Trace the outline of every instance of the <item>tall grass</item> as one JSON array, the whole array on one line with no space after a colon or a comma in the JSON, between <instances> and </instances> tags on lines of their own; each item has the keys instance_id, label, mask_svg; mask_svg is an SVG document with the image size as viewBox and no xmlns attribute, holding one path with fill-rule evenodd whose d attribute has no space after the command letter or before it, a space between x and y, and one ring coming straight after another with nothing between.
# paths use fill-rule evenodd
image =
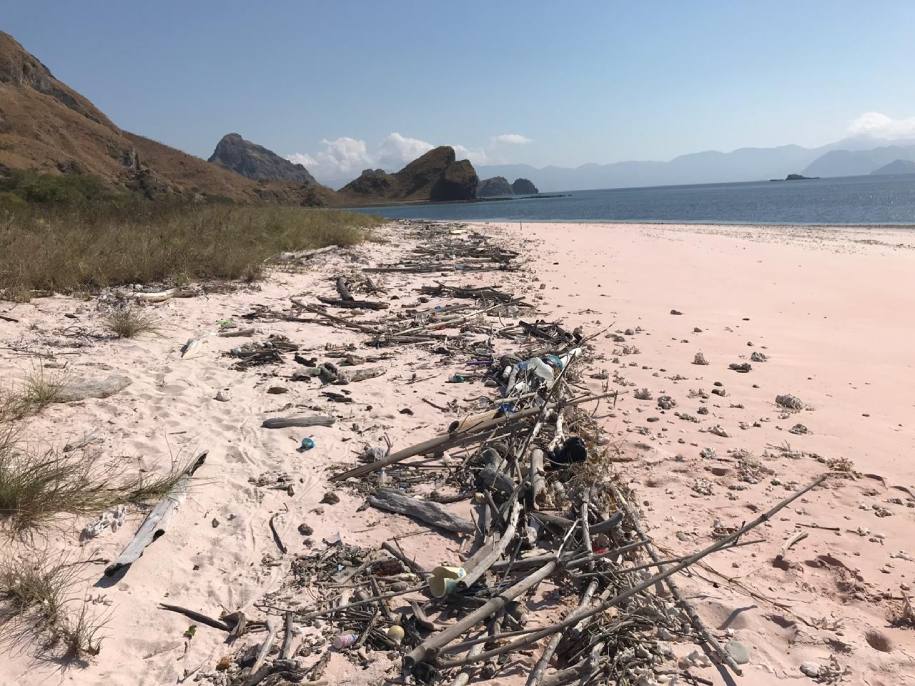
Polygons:
<instances>
[{"instance_id":1,"label":"tall grass","mask_svg":"<svg viewBox=\"0 0 915 686\"><path fill-rule=\"evenodd\" d=\"M159 204L134 200L130 202L68 206L12 206L0 210L0 298L27 299L31 291L71 292L132 283L178 282L190 279L257 279L264 260L280 252L317 248L333 244L352 245L364 239L366 230L380 221L376 218L346 211L294 207L193 204Z\"/></svg>"},{"instance_id":2,"label":"tall grass","mask_svg":"<svg viewBox=\"0 0 915 686\"><path fill-rule=\"evenodd\" d=\"M168 471L156 475L128 472L127 468L105 459L96 451L87 450L65 453L56 449L37 451L22 443L11 424L0 428L0 531L12 536L18 536L55 520L60 514L79 515L92 515L121 504L135 504L158 500L169 492L181 478L190 464L188 460L174 461Z\"/></svg>"},{"instance_id":3,"label":"tall grass","mask_svg":"<svg viewBox=\"0 0 915 686\"><path fill-rule=\"evenodd\" d=\"M41 654L53 652L65 661L84 659L98 654L101 642L101 631L106 621L90 613L87 603L72 596L71 589L77 581L76 566L68 563L63 557L53 559L44 554L34 552L26 556L12 557L0 563L0 646L8 649L17 644L34 643ZM79 602L78 609L70 609L74 602Z\"/></svg>"}]
</instances>

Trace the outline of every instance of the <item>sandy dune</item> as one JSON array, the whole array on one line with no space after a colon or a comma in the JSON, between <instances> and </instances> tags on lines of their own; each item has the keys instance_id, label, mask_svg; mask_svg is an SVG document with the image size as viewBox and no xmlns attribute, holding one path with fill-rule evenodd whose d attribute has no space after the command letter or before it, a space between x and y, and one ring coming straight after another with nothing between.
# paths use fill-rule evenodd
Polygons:
<instances>
[{"instance_id":1,"label":"sandy dune","mask_svg":"<svg viewBox=\"0 0 915 686\"><path fill-rule=\"evenodd\" d=\"M842 684L915 684L915 631L889 624L915 574L914 347L915 234L890 230L632 225L477 225L523 248L538 283L514 273L481 278L537 300L547 315L595 331L611 326L597 344L604 361L591 370L590 388L620 389L619 400L601 421L619 448L619 469L640 495L650 532L664 552L683 554L712 542L714 530L738 526L816 475L832 469L838 475L755 533L765 542L716 555L679 583L724 644L733 638L750 651L742 683L812 682L799 668L808 661L828 669L848 670ZM0 660L0 684L172 684L210 671L227 650L220 632L201 628L188 640L189 619L156 609L162 600L210 612L252 607L284 582L290 558L280 554L268 528L271 517L291 556L321 547L334 538L372 548L399 534L406 552L432 564L459 558L459 545L407 519L367 508L353 491L337 487L338 503L324 503L329 463L352 463L364 444L406 446L438 432L462 412L438 410L456 399L463 412L485 388L442 382L455 371L442 356L413 348L377 362L386 374L348 387L355 403L333 403L309 383L289 382L294 362L236 371L223 353L249 340L214 336L222 321L238 322L256 306L283 310L295 294L333 294L332 277L358 263L396 260L410 243L375 243L321 255L307 272L276 271L261 285L150 306L162 320L160 334L123 342L105 337L96 301L56 297L0 306L1 313L19 322L0 321L0 376L12 384L29 370L39 352L66 377L130 376L132 385L113 397L50 407L26 421L31 441L61 445L96 431L101 449L123 462L161 471L172 458L209 449L209 457L168 532L115 584L100 582L104 563L85 565L85 590L109 621L101 654L86 667L62 669L19 648ZM84 520L64 522L33 544L84 559L113 559L132 536L143 515L132 511L124 528L78 543ZM360 335L310 322L270 321L255 320L259 341L268 334L286 334L308 356L361 340ZM335 653L327 675L339 684L381 683L398 669L387 655L360 666ZM262 419L285 414L332 414L337 422L330 428L264 430ZM394 307L416 304L415 286L432 280L398 273L383 278ZM788 413L774 403L778 394L794 394L806 409ZM807 534L774 566L779 548L795 531ZM729 683L714 667L690 670L713 683ZM749 361L753 352L766 355L745 374L727 367ZM190 337L203 342L183 359L179 348ZM305 435L317 442L312 451L296 451ZM659 397L668 396L676 405L660 410ZM636 389L648 389L652 399L636 400ZM394 224L381 235L400 241ZM489 683L517 683L518 673ZM315 530L305 537L297 529L303 522ZM357 346L359 356L384 354ZM710 364L691 364L700 351ZM23 550L13 542L3 555Z\"/></svg>"}]
</instances>

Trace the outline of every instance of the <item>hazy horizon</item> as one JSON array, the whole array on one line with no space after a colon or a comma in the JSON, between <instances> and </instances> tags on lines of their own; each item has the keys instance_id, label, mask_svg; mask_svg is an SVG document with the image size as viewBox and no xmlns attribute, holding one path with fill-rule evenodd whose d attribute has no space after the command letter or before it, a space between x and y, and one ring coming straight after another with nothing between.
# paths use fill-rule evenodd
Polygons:
<instances>
[{"instance_id":1,"label":"hazy horizon","mask_svg":"<svg viewBox=\"0 0 915 686\"><path fill-rule=\"evenodd\" d=\"M726 6L709 2L642 6L578 3L557 8L549 3L462 4L460 9L405 1L386 5L276 3L256 8L238 2L117 6L95 1L72 5L41 1L9 7L3 28L46 63L53 73L88 97L120 126L206 158L223 135L232 131L306 165L319 180L334 186L369 167L396 169L434 145L448 144L477 165L510 164L568 167L631 160L669 160L688 153L795 145L811 149L854 135L870 135L880 142L915 137L915 96L907 85L915 47L909 39L915 6L905 2L881 3L879 13L858 3L816 1L797 6L783 2Z\"/></svg>"}]
</instances>

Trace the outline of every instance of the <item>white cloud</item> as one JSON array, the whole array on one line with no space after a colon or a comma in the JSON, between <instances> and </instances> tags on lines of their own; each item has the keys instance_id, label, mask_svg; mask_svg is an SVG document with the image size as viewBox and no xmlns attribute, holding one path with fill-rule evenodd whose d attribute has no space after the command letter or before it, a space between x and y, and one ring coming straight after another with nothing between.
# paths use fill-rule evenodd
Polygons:
<instances>
[{"instance_id":1,"label":"white cloud","mask_svg":"<svg viewBox=\"0 0 915 686\"><path fill-rule=\"evenodd\" d=\"M520 134L514 133L507 133L499 135L493 137L492 141L497 144L520 145L531 143L532 139Z\"/></svg>"},{"instance_id":2,"label":"white cloud","mask_svg":"<svg viewBox=\"0 0 915 686\"><path fill-rule=\"evenodd\" d=\"M864 135L887 139L915 138L915 117L896 119L879 112L867 112L854 119L849 126L849 133L853 135Z\"/></svg>"},{"instance_id":3,"label":"white cloud","mask_svg":"<svg viewBox=\"0 0 915 686\"><path fill-rule=\"evenodd\" d=\"M473 165L482 165L488 163L488 157L487 152L483 149L471 149L459 144L454 144L450 147L454 147L457 160L468 159Z\"/></svg>"},{"instance_id":4,"label":"white cloud","mask_svg":"<svg viewBox=\"0 0 915 686\"><path fill-rule=\"evenodd\" d=\"M394 131L386 137L379 146L376 156L379 166L386 169L392 169L399 168L430 150L434 147L431 143L415 138L406 137Z\"/></svg>"}]
</instances>

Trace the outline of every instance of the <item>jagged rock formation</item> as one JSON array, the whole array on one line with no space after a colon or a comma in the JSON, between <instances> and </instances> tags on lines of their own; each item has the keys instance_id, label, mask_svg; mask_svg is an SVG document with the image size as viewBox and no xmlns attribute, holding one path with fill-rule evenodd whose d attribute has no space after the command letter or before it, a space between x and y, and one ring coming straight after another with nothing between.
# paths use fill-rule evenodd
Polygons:
<instances>
[{"instance_id":1,"label":"jagged rock formation","mask_svg":"<svg viewBox=\"0 0 915 686\"><path fill-rule=\"evenodd\" d=\"M244 139L239 133L228 133L220 140L208 161L219 165L254 180L279 180L313 184L317 182L304 166L287 160L269 149Z\"/></svg>"},{"instance_id":2,"label":"jagged rock formation","mask_svg":"<svg viewBox=\"0 0 915 686\"><path fill-rule=\"evenodd\" d=\"M7 33L0 32L0 168L55 174L84 174L96 177L113 190L138 192L150 197L222 198L242 202L280 202L294 204L335 204L337 200L331 189L295 181L257 182L231 171L152 140L122 130L86 98L53 76L50 70Z\"/></svg>"},{"instance_id":3,"label":"jagged rock formation","mask_svg":"<svg viewBox=\"0 0 915 686\"><path fill-rule=\"evenodd\" d=\"M392 174L379 169L363 171L359 177L342 188L339 192L345 202L356 204L369 204L379 202L418 201L447 201L470 200L475 198L479 179L471 163L466 160L457 161L454 149L448 146L441 146L426 153L397 172Z\"/></svg>"},{"instance_id":4,"label":"jagged rock formation","mask_svg":"<svg viewBox=\"0 0 915 686\"><path fill-rule=\"evenodd\" d=\"M477 197L488 197L511 196L513 193L513 188L506 178L501 176L491 178L482 180L479 184L477 191Z\"/></svg>"},{"instance_id":5,"label":"jagged rock formation","mask_svg":"<svg viewBox=\"0 0 915 686\"><path fill-rule=\"evenodd\" d=\"M529 179L523 178L517 178L513 183L511 187L512 191L515 195L532 195L540 193L535 185Z\"/></svg>"}]
</instances>

